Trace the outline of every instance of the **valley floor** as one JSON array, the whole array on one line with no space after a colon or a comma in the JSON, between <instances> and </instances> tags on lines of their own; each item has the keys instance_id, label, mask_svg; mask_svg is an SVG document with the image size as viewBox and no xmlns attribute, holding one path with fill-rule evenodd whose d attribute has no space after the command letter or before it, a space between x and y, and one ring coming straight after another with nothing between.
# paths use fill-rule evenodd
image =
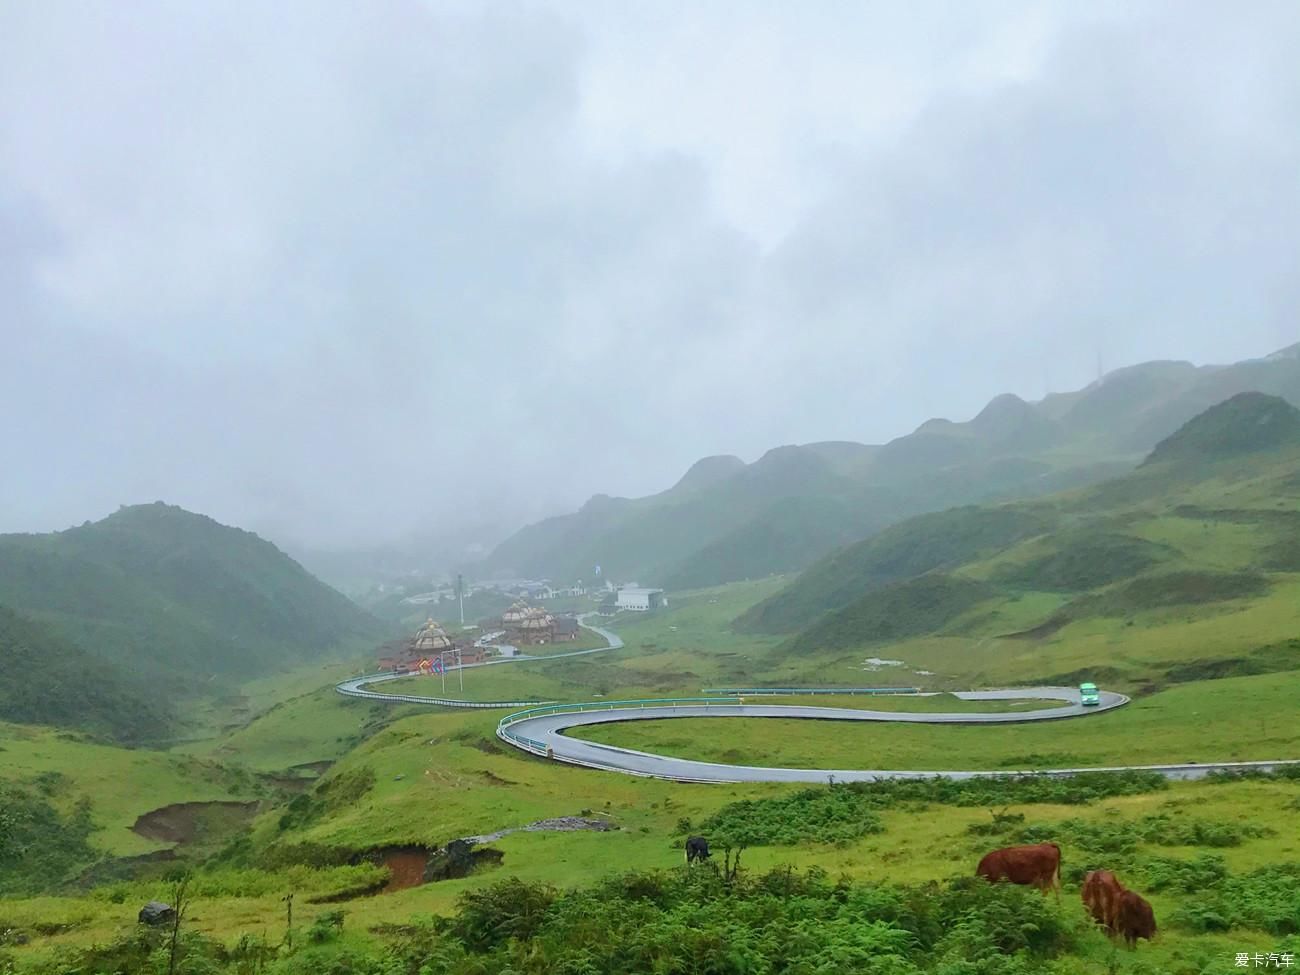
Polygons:
<instances>
[{"instance_id":1,"label":"valley floor","mask_svg":"<svg viewBox=\"0 0 1300 975\"><path fill-rule=\"evenodd\" d=\"M682 840L739 802L804 802L799 785L697 786L598 772L547 762L503 746L493 735L500 712L426 710L344 700L329 688L341 669L298 673L257 688L246 713L220 734L163 751L123 749L53 732L10 726L0 729L0 781L33 788L42 775L62 776L49 801L63 812L89 796L93 859L120 863L122 857L168 850L179 859L151 871L100 869L101 882L52 883L39 895L12 888L0 904L0 954L21 969L57 965L65 952L131 933L140 904L170 895L165 869L190 868L195 895L187 926L231 946L246 933L279 942L285 931L285 894L295 893L296 927L334 909L346 912L341 945L376 951L414 917L455 912L462 897L510 877L570 889L633 870L682 870ZM1236 952L1283 952L1300 929L1300 893L1289 902L1295 926L1197 919L1195 888L1169 878L1183 867L1209 870L1214 890L1300 859L1295 821L1300 781L1264 778L1156 785L1080 803L1002 801L996 791L967 804L925 798L880 800L870 831L830 840L811 829L791 843L752 843L743 852L743 867L754 874L787 864L860 883L923 884L970 876L982 852L1025 835L1055 837L1063 849L1066 890L1059 912L1078 935L1070 952L1024 971L1182 973L1232 971ZM614 725L583 732L587 737L651 751L769 764L999 768L1251 758L1300 758L1300 664L1272 674L1189 681L1141 696L1119 713L1034 727L842 726L834 723L731 719ZM948 689L975 671L1014 677L1018 647L983 647L978 665L949 656L945 673L899 645L865 648L837 670L784 653L779 640L736 635L729 622L783 582L772 579L680 595L667 612L614 622L625 649L572 660L524 662L466 673L466 697L567 700L698 695L703 687L889 683ZM465 876L382 893L387 874L371 862L346 863L369 850L444 847L448 842L559 817L610 820L613 831L515 832L490 842L502 861ZM1082 868L1112 866L1150 896L1163 930L1158 942L1119 952L1084 923L1076 889ZM213 823L214 834L167 843L132 831L140 815L172 803L218 801L259 802L251 823ZM873 700L872 707L954 707L950 698ZM1161 826L1170 822L1199 823L1198 831L1177 833ZM861 698L816 699L815 704L861 706ZM1042 661L1034 660L1025 677L1042 677Z\"/></svg>"}]
</instances>

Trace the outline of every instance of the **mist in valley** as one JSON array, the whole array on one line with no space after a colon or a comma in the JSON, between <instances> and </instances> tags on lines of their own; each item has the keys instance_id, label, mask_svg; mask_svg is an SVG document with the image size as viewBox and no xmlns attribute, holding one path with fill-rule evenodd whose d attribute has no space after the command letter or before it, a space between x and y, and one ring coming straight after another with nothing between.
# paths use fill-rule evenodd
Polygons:
<instances>
[{"instance_id":1,"label":"mist in valley","mask_svg":"<svg viewBox=\"0 0 1300 975\"><path fill-rule=\"evenodd\" d=\"M668 489L702 456L733 455L750 464L775 446L828 441L887 443L935 416L967 421L1003 392L1028 400L1085 387L1101 372L1154 359L1224 364L1267 355L1295 341L1300 71L1292 56L1300 25L1293 6L1019 4L827 7L388 4L293 5L11 5L0 13L0 329L0 427L11 464L0 486L0 532L51 531L103 517L122 505L161 499L256 531L322 568L473 565L524 524L577 509L592 494L637 497Z\"/></svg>"}]
</instances>

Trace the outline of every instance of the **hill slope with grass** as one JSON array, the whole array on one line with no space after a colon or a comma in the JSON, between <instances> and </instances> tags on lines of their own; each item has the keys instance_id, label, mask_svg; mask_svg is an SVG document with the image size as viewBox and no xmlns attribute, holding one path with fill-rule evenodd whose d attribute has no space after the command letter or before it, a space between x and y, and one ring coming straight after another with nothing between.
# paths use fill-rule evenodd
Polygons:
<instances>
[{"instance_id":1,"label":"hill slope with grass","mask_svg":"<svg viewBox=\"0 0 1300 975\"><path fill-rule=\"evenodd\" d=\"M1153 447L1199 413L1233 395L1249 392L1270 394L1300 405L1300 345L1267 357L1226 366L1197 366L1184 362L1153 362L1118 370L1080 391L1051 395L1033 404L1008 393L997 397L969 422L930 419L912 433L880 446L840 441L778 447L748 466L735 457L705 458L668 491L641 499L594 497L577 512L530 525L498 546L485 563L488 569L561 579L587 578L598 563L607 577L678 587L705 586L803 568L837 547L912 516L956 506L1030 498L1094 483L1132 470Z\"/></svg>"},{"instance_id":2,"label":"hill slope with grass","mask_svg":"<svg viewBox=\"0 0 1300 975\"><path fill-rule=\"evenodd\" d=\"M103 658L126 672L195 688L214 678L235 679L271 672L301 660L354 650L385 636L385 626L315 578L270 543L254 535L173 506L158 503L123 508L104 520L57 533L0 536L0 603L47 625L55 635Z\"/></svg>"},{"instance_id":3,"label":"hill slope with grass","mask_svg":"<svg viewBox=\"0 0 1300 975\"><path fill-rule=\"evenodd\" d=\"M1283 614L1299 583L1294 540L1300 527L1300 413L1278 397L1237 396L1199 415L1156 447L1141 468L1128 476L1090 488L1017 504L963 508L911 519L828 557L735 621L740 631L791 635L786 648L801 654L827 654L917 638L1020 641L1026 654L1098 629L1168 626L1254 610L1279 624L1264 643L1290 636Z\"/></svg>"},{"instance_id":4,"label":"hill slope with grass","mask_svg":"<svg viewBox=\"0 0 1300 975\"><path fill-rule=\"evenodd\" d=\"M99 733L127 741L162 737L171 718L167 707L129 682L110 663L57 636L49 628L22 617L0 605L0 720L25 724L41 724Z\"/></svg>"}]
</instances>

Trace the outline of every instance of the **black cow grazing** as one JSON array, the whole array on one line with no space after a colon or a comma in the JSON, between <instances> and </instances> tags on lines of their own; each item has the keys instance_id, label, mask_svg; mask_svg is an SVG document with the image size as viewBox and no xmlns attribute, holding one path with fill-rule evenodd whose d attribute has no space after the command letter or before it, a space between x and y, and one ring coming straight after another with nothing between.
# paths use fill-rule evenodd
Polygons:
<instances>
[{"instance_id":1,"label":"black cow grazing","mask_svg":"<svg viewBox=\"0 0 1300 975\"><path fill-rule=\"evenodd\" d=\"M702 862L711 856L707 840L703 837L694 836L686 839L685 850L686 863Z\"/></svg>"}]
</instances>

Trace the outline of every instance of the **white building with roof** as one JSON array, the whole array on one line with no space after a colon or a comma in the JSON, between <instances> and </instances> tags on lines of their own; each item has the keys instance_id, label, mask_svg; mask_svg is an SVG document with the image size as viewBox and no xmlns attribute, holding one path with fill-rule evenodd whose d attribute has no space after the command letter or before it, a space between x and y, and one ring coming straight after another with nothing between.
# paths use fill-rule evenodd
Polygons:
<instances>
[{"instance_id":1,"label":"white building with roof","mask_svg":"<svg viewBox=\"0 0 1300 975\"><path fill-rule=\"evenodd\" d=\"M617 590L616 607L621 610L640 611L647 611L668 605L662 589L627 586Z\"/></svg>"}]
</instances>

